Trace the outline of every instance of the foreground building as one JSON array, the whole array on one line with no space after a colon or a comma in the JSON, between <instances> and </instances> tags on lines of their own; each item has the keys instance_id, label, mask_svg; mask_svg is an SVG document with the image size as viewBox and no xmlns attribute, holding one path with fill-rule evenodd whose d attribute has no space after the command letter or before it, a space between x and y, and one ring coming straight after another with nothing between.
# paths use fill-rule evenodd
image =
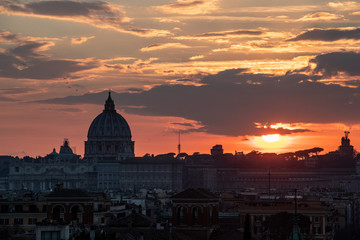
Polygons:
<instances>
[{"instance_id":1,"label":"foreground building","mask_svg":"<svg viewBox=\"0 0 360 240\"><path fill-rule=\"evenodd\" d=\"M89 226L93 225L100 226L104 225L111 205L110 197L102 193L90 193L80 189L64 189L62 185L58 185L51 193L34 193L29 191L15 196L10 195L5 198L0 198L0 229L4 235L6 232L9 234L24 233L28 234L28 239L32 239L32 234L36 233L37 237L42 236L46 237L51 231L57 239L69 239L69 226L73 226L70 229L74 230L77 226ZM23 239L19 237L14 239ZM76 233L73 230L72 234Z\"/></svg>"},{"instance_id":2,"label":"foreground building","mask_svg":"<svg viewBox=\"0 0 360 240\"><path fill-rule=\"evenodd\" d=\"M205 240L210 239L211 234L218 228L219 218L219 197L203 189L199 189L189 188L171 197L172 203L172 216L173 232L178 232L195 239Z\"/></svg>"}]
</instances>

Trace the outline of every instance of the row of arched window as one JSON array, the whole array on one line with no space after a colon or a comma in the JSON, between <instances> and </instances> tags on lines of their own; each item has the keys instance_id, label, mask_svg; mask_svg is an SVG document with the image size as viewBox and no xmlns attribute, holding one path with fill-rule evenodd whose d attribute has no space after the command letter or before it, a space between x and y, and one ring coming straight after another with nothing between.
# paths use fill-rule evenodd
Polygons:
<instances>
[{"instance_id":1,"label":"row of arched window","mask_svg":"<svg viewBox=\"0 0 360 240\"><path fill-rule=\"evenodd\" d=\"M203 223L203 221L202 217L204 213L204 209L202 207L196 206L191 207L191 218L186 218L186 220L185 221L184 215L185 217L189 208L183 207L185 206L181 206L177 208L177 221L178 225L202 225ZM213 210L210 206L209 211L209 216L210 224L212 224ZM190 222L186 222L189 220L190 220Z\"/></svg>"},{"instance_id":2,"label":"row of arched window","mask_svg":"<svg viewBox=\"0 0 360 240\"><path fill-rule=\"evenodd\" d=\"M67 220L73 221L75 220L78 221L82 221L82 219L79 219L84 211L82 206L80 205L75 205L71 207L69 212L71 217ZM65 211L65 209L63 205L57 205L53 207L51 212L52 214L52 219L54 220L58 220L63 219Z\"/></svg>"}]
</instances>

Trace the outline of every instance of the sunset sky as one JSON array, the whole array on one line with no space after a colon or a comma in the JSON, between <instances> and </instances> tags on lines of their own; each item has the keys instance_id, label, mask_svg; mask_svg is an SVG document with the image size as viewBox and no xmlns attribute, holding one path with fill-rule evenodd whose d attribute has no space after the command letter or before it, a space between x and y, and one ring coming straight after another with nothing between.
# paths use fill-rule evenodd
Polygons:
<instances>
[{"instance_id":1,"label":"sunset sky","mask_svg":"<svg viewBox=\"0 0 360 240\"><path fill-rule=\"evenodd\" d=\"M178 132L182 131L181 138L182 150L190 154L194 152L209 153L212 145L221 144L226 152L258 150L262 152L284 152L322 146L326 152L336 150L345 131L350 131L351 142L355 149L360 148L360 2L349 1L229 0L175 0L77 1L1 0L0 7L0 155L43 156L51 152L55 146L57 152L65 137L77 153L83 155L87 132L91 122L101 112L110 88L118 112L126 118L131 128L137 156L152 153L177 152ZM261 137L269 134L280 134L273 138Z\"/></svg>"}]
</instances>

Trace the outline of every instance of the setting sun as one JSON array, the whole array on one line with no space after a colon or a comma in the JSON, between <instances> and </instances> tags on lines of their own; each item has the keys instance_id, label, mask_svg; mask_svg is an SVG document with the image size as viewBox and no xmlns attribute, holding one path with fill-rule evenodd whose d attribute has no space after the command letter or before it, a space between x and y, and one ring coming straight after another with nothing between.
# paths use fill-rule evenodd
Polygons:
<instances>
[{"instance_id":1,"label":"setting sun","mask_svg":"<svg viewBox=\"0 0 360 240\"><path fill-rule=\"evenodd\" d=\"M253 138L253 142L254 146L257 146L262 151L271 151L280 152L284 151L289 144L290 144L291 140L288 135L286 136L278 134L267 134L269 135L264 135L255 137Z\"/></svg>"},{"instance_id":2,"label":"setting sun","mask_svg":"<svg viewBox=\"0 0 360 240\"><path fill-rule=\"evenodd\" d=\"M266 143L267 142L271 143L276 142L280 140L280 135L278 134L270 134L268 135L262 135L261 139L262 137L262 141L263 139Z\"/></svg>"}]
</instances>

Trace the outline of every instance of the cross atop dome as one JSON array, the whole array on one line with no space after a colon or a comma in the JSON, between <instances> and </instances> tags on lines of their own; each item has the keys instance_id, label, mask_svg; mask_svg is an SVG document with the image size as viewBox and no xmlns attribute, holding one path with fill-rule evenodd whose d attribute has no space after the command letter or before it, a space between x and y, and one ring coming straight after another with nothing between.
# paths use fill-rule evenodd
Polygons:
<instances>
[{"instance_id":1,"label":"cross atop dome","mask_svg":"<svg viewBox=\"0 0 360 240\"><path fill-rule=\"evenodd\" d=\"M114 102L111 97L111 92L109 89L109 95L107 100L106 101L104 107L105 105L104 111L115 111L115 106Z\"/></svg>"}]
</instances>

